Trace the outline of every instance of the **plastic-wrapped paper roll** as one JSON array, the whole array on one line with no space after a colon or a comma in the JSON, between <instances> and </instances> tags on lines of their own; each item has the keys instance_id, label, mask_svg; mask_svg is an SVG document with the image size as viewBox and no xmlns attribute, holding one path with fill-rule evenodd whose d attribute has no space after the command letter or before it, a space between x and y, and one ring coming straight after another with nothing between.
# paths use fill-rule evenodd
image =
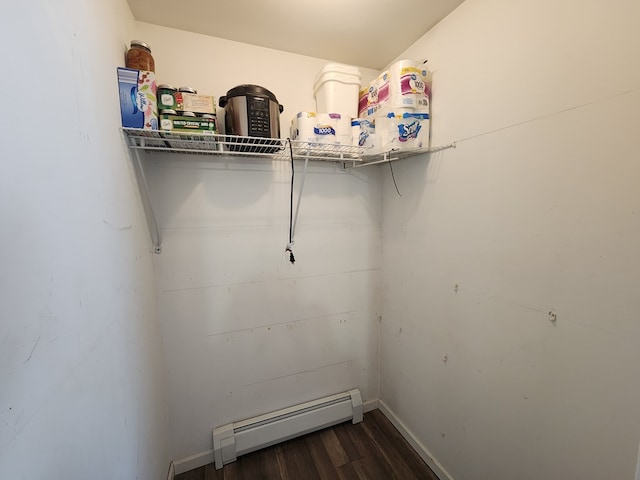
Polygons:
<instances>
[{"instance_id":1,"label":"plastic-wrapped paper roll","mask_svg":"<svg viewBox=\"0 0 640 480\"><path fill-rule=\"evenodd\" d=\"M383 71L380 75L369 83L364 89L360 90L359 99L359 118L368 118L374 116L378 110L386 106L389 101L390 89L390 78L389 71Z\"/></svg>"},{"instance_id":2,"label":"plastic-wrapped paper roll","mask_svg":"<svg viewBox=\"0 0 640 480\"><path fill-rule=\"evenodd\" d=\"M376 118L376 133L380 136L381 148L386 151L392 149L405 150L415 150L429 147L429 113L396 113L390 112L385 116Z\"/></svg>"},{"instance_id":3,"label":"plastic-wrapped paper roll","mask_svg":"<svg viewBox=\"0 0 640 480\"><path fill-rule=\"evenodd\" d=\"M359 119L352 119L351 123L352 135L352 145L369 149L373 149L379 145L379 140L378 136L375 132L375 126L372 120L357 118Z\"/></svg>"},{"instance_id":4,"label":"plastic-wrapped paper roll","mask_svg":"<svg viewBox=\"0 0 640 480\"><path fill-rule=\"evenodd\" d=\"M425 65L416 60L402 60L392 64L389 68L389 97L388 104L390 110L395 111L398 109L407 109L416 113L429 113L430 93L430 87L431 77Z\"/></svg>"},{"instance_id":5,"label":"plastic-wrapped paper roll","mask_svg":"<svg viewBox=\"0 0 640 480\"><path fill-rule=\"evenodd\" d=\"M291 133L291 139L308 142L312 144L323 144L344 145L348 146L352 145L351 124L350 116L337 113L328 113L300 112L292 122Z\"/></svg>"}]
</instances>

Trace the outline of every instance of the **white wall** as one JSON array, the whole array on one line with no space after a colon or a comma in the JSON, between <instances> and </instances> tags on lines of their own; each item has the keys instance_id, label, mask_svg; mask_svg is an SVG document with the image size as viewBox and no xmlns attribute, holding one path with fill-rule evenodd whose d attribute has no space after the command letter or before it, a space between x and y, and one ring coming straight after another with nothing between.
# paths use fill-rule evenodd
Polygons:
<instances>
[{"instance_id":1,"label":"white wall","mask_svg":"<svg viewBox=\"0 0 640 480\"><path fill-rule=\"evenodd\" d=\"M404 53L401 57L427 57L434 72L433 144L459 140L456 149L395 164L395 175L403 197L398 197L388 174L383 183L383 302L381 398L456 480L509 479L633 479L640 436L640 385L638 374L640 359L640 300L636 292L640 277L640 165L638 158L640 91L640 4L634 0L554 0L469 0ZM550 310L557 312L556 325L547 320Z\"/></svg>"},{"instance_id":2,"label":"white wall","mask_svg":"<svg viewBox=\"0 0 640 480\"><path fill-rule=\"evenodd\" d=\"M294 250L298 261L293 267L283 255L288 238L290 164L250 159L230 160L156 154L146 156L150 185L163 240L163 252L155 258L157 293L166 362L170 380L171 455L175 460L205 452L200 461L210 461L211 437L213 427L355 387L360 388L366 400L377 399L377 345L379 304L380 230L380 178L376 170L348 173L335 166L313 163L306 179ZM287 128L295 112L314 109L312 90L314 78L326 61L140 23L136 25L136 36L150 43L155 58L158 82L189 86L218 97L239 83L256 83L271 89L285 108L281 123Z\"/></svg>"},{"instance_id":3,"label":"white wall","mask_svg":"<svg viewBox=\"0 0 640 480\"><path fill-rule=\"evenodd\" d=\"M121 134L115 66L122 64L125 42L130 39L133 19L126 2L89 2L69 0L60 2L11 2L3 6L0 40L3 45L3 72L0 82L3 95L0 190L0 386L0 477L20 479L81 478L104 479L165 478L169 459L167 453L167 415L153 285L152 260L146 227Z\"/></svg>"}]
</instances>

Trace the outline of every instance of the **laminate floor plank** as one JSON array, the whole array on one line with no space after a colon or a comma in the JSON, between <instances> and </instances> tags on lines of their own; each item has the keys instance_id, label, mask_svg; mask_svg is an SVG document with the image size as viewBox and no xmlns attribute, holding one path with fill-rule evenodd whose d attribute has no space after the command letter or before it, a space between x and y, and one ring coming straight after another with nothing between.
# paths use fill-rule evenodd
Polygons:
<instances>
[{"instance_id":1,"label":"laminate floor plank","mask_svg":"<svg viewBox=\"0 0 640 480\"><path fill-rule=\"evenodd\" d=\"M277 479L281 478L280 473L279 463L277 460L276 449L272 448L270 449L264 449L260 451L254 453L259 454L261 466L263 474L262 478L269 479Z\"/></svg>"},{"instance_id":2,"label":"laminate floor plank","mask_svg":"<svg viewBox=\"0 0 640 480\"><path fill-rule=\"evenodd\" d=\"M347 434L353 443L354 448L360 453L359 458L365 457L371 453L371 443L369 437L366 432L364 421L354 426L356 428L351 428L347 430ZM367 415L367 418L370 418L370 415Z\"/></svg>"},{"instance_id":3,"label":"laminate floor plank","mask_svg":"<svg viewBox=\"0 0 640 480\"><path fill-rule=\"evenodd\" d=\"M367 454L366 450L363 446L361 440L360 434L355 432L362 432L362 428L358 428L360 424L343 423L332 428L333 429L347 457L350 462L361 458Z\"/></svg>"},{"instance_id":4,"label":"laminate floor plank","mask_svg":"<svg viewBox=\"0 0 640 480\"><path fill-rule=\"evenodd\" d=\"M223 480L243 480L242 471L242 463L237 461L226 465L223 469Z\"/></svg>"},{"instance_id":5,"label":"laminate floor plank","mask_svg":"<svg viewBox=\"0 0 640 480\"><path fill-rule=\"evenodd\" d=\"M339 480L367 480L361 478L356 471L352 463L348 463L337 468L337 474L336 478Z\"/></svg>"},{"instance_id":6,"label":"laminate floor plank","mask_svg":"<svg viewBox=\"0 0 640 480\"><path fill-rule=\"evenodd\" d=\"M308 447L321 480L335 480L336 476L336 469L332 462L329 452L326 449L324 443L319 435L307 435L305 438L305 442Z\"/></svg>"},{"instance_id":7,"label":"laminate floor plank","mask_svg":"<svg viewBox=\"0 0 640 480\"><path fill-rule=\"evenodd\" d=\"M328 453L334 467L338 467L349 462L348 457L343 448L334 430L335 429L328 428L320 432L320 437Z\"/></svg>"},{"instance_id":8,"label":"laminate floor plank","mask_svg":"<svg viewBox=\"0 0 640 480\"><path fill-rule=\"evenodd\" d=\"M415 476L415 472L419 471L425 463L393 425L379 410L371 412L371 421L367 423L364 427L375 431L374 436L376 442L382 446L386 452L390 452L389 458L389 462L405 479L420 478ZM436 475L431 472L432 476L426 477L430 480L438 480ZM408 472L414 472L410 475Z\"/></svg>"},{"instance_id":9,"label":"laminate floor plank","mask_svg":"<svg viewBox=\"0 0 640 480\"><path fill-rule=\"evenodd\" d=\"M277 445L273 447L275 450L277 464L279 476L275 478L282 480L290 480L286 467L286 462L283 450L281 445Z\"/></svg>"},{"instance_id":10,"label":"laminate floor plank","mask_svg":"<svg viewBox=\"0 0 640 480\"><path fill-rule=\"evenodd\" d=\"M195 469L184 473L175 477L175 478L179 478L181 480L205 480L205 468L203 467L201 468Z\"/></svg>"},{"instance_id":11,"label":"laminate floor plank","mask_svg":"<svg viewBox=\"0 0 640 480\"><path fill-rule=\"evenodd\" d=\"M242 480L269 480L273 478L279 478L278 462L276 458L275 450L265 449L250 453L242 457L242 462L239 464L241 468L241 476Z\"/></svg>"},{"instance_id":12,"label":"laminate floor plank","mask_svg":"<svg viewBox=\"0 0 640 480\"><path fill-rule=\"evenodd\" d=\"M368 426L364 429L369 436L375 450L379 453L372 458L376 459L381 458L389 471L388 478L400 478L408 480L412 480L414 479L413 475L408 466L401 464L397 466L395 460L398 454L392 447L391 449L386 439L379 439L374 436L380 432L374 427L370 427ZM370 459L373 457L364 457Z\"/></svg>"},{"instance_id":13,"label":"laminate floor plank","mask_svg":"<svg viewBox=\"0 0 640 480\"><path fill-rule=\"evenodd\" d=\"M368 457L364 457L353 462L352 464L360 480L386 480L397 479L399 480L403 477L396 476L390 467L381 457L375 456L370 456Z\"/></svg>"},{"instance_id":14,"label":"laminate floor plank","mask_svg":"<svg viewBox=\"0 0 640 480\"><path fill-rule=\"evenodd\" d=\"M374 414L369 422L364 425L366 431L372 441L378 448L386 463L391 467L394 478L400 478L408 480L413 480L419 478L415 472L417 466L414 455L418 456L413 449L407 446L406 441L399 441L390 434L390 429L386 427L387 419L380 413L370 412ZM425 463L418 457L420 464Z\"/></svg>"},{"instance_id":15,"label":"laminate floor plank","mask_svg":"<svg viewBox=\"0 0 640 480\"><path fill-rule=\"evenodd\" d=\"M244 456L242 461L239 465L241 469L240 479L244 480L248 479L259 480L269 480L268 472L264 470L262 459L265 455L265 450L251 453Z\"/></svg>"},{"instance_id":16,"label":"laminate floor plank","mask_svg":"<svg viewBox=\"0 0 640 480\"><path fill-rule=\"evenodd\" d=\"M436 476L391 423L378 409L365 414L363 422L357 424L345 423L239 457L237 461L229 464L219 471L212 464L176 476L174 480L395 480L439 480Z\"/></svg>"},{"instance_id":17,"label":"laminate floor plank","mask_svg":"<svg viewBox=\"0 0 640 480\"><path fill-rule=\"evenodd\" d=\"M283 454L285 461L286 468L289 478L293 480L299 479L312 480L320 480L320 476L314 462L310 452L307 448L304 448L304 437L293 439L282 444Z\"/></svg>"},{"instance_id":18,"label":"laminate floor plank","mask_svg":"<svg viewBox=\"0 0 640 480\"><path fill-rule=\"evenodd\" d=\"M215 470L215 464L209 464L204 467L204 480L224 480L224 473L222 469L220 470Z\"/></svg>"}]
</instances>

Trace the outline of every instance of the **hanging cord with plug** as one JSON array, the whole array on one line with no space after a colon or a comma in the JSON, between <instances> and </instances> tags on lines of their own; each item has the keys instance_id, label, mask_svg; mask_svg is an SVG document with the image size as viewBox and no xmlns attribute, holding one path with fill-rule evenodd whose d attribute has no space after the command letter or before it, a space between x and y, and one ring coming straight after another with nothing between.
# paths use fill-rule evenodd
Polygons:
<instances>
[{"instance_id":1,"label":"hanging cord with plug","mask_svg":"<svg viewBox=\"0 0 640 480\"><path fill-rule=\"evenodd\" d=\"M391 173L392 177L397 194L401 197L402 197L402 195L399 190L398 188L394 174L394 173L391 160L390 159L388 163L391 171Z\"/></svg>"},{"instance_id":2,"label":"hanging cord with plug","mask_svg":"<svg viewBox=\"0 0 640 480\"><path fill-rule=\"evenodd\" d=\"M294 183L295 174L294 163L294 159L291 139L287 139L289 147L291 163L291 178L290 201L289 230L289 243L287 244L285 252L289 252L289 261L293 264L295 263L295 259L292 248L293 248L293 205Z\"/></svg>"}]
</instances>

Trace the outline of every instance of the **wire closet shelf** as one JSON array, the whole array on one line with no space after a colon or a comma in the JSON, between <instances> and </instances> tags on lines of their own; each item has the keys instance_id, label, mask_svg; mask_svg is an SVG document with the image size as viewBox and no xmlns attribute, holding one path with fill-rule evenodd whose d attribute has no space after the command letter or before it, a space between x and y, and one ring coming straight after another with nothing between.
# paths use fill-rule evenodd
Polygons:
<instances>
[{"instance_id":1,"label":"wire closet shelf","mask_svg":"<svg viewBox=\"0 0 640 480\"><path fill-rule=\"evenodd\" d=\"M297 140L254 137L199 133L123 128L130 149L152 152L166 152L239 157L263 157L272 160L289 160L292 152L295 160L309 160L339 162L356 167L397 160L424 153L436 151L441 148L424 149L405 151L393 151L373 153L369 148L357 146L314 143Z\"/></svg>"},{"instance_id":2,"label":"wire closet shelf","mask_svg":"<svg viewBox=\"0 0 640 480\"><path fill-rule=\"evenodd\" d=\"M345 161L361 162L366 149L356 146L320 144L295 140L199 133L162 131L163 130L147 130L123 128L128 140L130 148L139 150L210 155L256 157L264 157L274 160L290 160L291 151L295 159L302 159L330 161L337 162Z\"/></svg>"}]
</instances>

